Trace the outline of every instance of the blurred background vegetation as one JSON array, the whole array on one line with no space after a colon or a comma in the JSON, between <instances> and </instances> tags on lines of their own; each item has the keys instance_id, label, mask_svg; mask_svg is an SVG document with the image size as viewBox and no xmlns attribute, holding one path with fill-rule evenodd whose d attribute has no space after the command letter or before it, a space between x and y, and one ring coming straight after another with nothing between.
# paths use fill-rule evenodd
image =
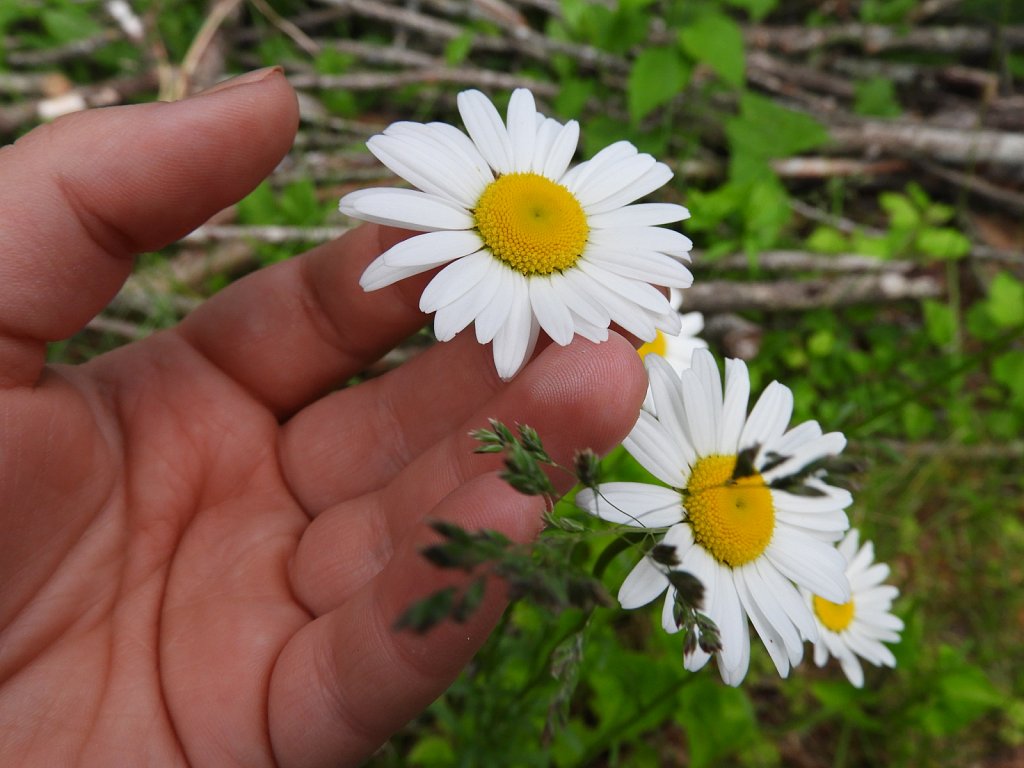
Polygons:
<instances>
[{"instance_id":1,"label":"blurred background vegetation","mask_svg":"<svg viewBox=\"0 0 1024 768\"><path fill-rule=\"evenodd\" d=\"M451 690L372 758L372 766L973 766L1012 768L1024 765L1024 164L1024 3L1005 0L130 0L25 0L0 3L0 143L13 141L36 124L76 109L183 96L250 68L281 63L300 95L303 118L294 150L255 192L169 249L140 258L136 272L112 305L77 336L52 347L52 360L74 363L172 324L206 297L252 269L291 256L352 226L335 209L340 194L392 179L364 148L365 139L395 119L458 121L453 98L463 87L481 87L503 105L512 87L529 86L545 112L582 123L581 159L623 137L670 163L677 177L660 195L690 207L696 281L683 310L703 310L713 350L748 360L756 389L777 377L796 392L796 417L846 432L858 463L851 518L876 545L902 592L896 608L907 624L895 672L870 669L864 691L851 688L834 665L820 671L807 661L789 680L779 680L764 650L755 648L750 674L741 689L724 688L712 666L694 675L682 670L680 642L657 629L656 611L549 614L523 603L510 610L497 633ZM425 331L367 373L379 374L431 343ZM607 563L606 582L614 592L636 555L625 552ZM612 538L593 536L578 545L573 557L593 564ZM623 454L607 459L621 474L635 471Z\"/></svg>"}]
</instances>

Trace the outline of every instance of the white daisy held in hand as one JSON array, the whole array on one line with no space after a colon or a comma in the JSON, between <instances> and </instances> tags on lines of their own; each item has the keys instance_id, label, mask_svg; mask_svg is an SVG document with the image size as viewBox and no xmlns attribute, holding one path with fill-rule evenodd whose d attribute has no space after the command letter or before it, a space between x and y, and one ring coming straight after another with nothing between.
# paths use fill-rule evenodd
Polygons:
<instances>
[{"instance_id":1,"label":"white daisy held in hand","mask_svg":"<svg viewBox=\"0 0 1024 768\"><path fill-rule=\"evenodd\" d=\"M900 594L895 586L883 584L889 573L888 565L874 562L874 548L869 540L859 547L859 532L852 528L837 548L846 563L846 574L851 584L852 600L836 603L803 589L806 599L813 612L819 628L819 636L814 646L814 661L817 666L823 666L831 655L839 659L842 670L853 685L859 688L863 686L864 676L858 656L876 666L896 667L896 660L892 653L883 643L898 643L904 626L902 621L891 613L892 601Z\"/></svg>"},{"instance_id":2,"label":"white daisy held in hand","mask_svg":"<svg viewBox=\"0 0 1024 768\"><path fill-rule=\"evenodd\" d=\"M844 510L851 502L850 493L802 473L810 464L843 450L846 439L838 432L823 434L817 422L809 421L787 430L793 404L792 391L775 381L768 386L747 417L750 382L744 362L726 359L724 388L714 357L705 349L693 353L692 367L678 376L662 358L651 354L645 359L657 416L643 410L623 446L666 487L634 482L612 482L579 492L576 503L605 520L640 528L667 529L662 543L674 546L680 569L695 575L705 586L704 612L719 628L722 650L716 654L720 673L727 684L738 685L746 675L750 649L747 617L763 641L783 678L802 658L804 640L814 640L818 634L814 617L796 586L804 587L840 603L850 599L843 558L833 545L849 526ZM646 605L668 590L661 618L667 632L678 631L674 610L676 594L662 567L646 555L625 579L617 598L627 610ZM711 656L699 648L685 658L688 670L700 669Z\"/></svg>"},{"instance_id":3,"label":"white daisy held in hand","mask_svg":"<svg viewBox=\"0 0 1024 768\"><path fill-rule=\"evenodd\" d=\"M660 330L675 334L680 327L679 315L652 284L685 289L693 277L683 263L693 244L682 234L660 227L689 217L684 206L660 203L630 204L662 186L673 176L669 168L624 140L611 145L584 163L568 168L578 143L579 125L574 121L563 124L537 113L531 92L520 88L512 93L506 122L483 93L473 90L458 94L458 106L469 136L445 123L396 122L368 141L369 150L386 166L418 189L365 189L344 196L339 209L351 217L424 232L391 248L369 265L359 282L367 292L446 264L421 294L420 309L434 313L435 336L445 342L473 323L479 343L492 342L495 365L502 378L512 378L533 352L540 329L562 346L577 334L594 342L606 341L612 321L647 342Z\"/></svg>"}]
</instances>

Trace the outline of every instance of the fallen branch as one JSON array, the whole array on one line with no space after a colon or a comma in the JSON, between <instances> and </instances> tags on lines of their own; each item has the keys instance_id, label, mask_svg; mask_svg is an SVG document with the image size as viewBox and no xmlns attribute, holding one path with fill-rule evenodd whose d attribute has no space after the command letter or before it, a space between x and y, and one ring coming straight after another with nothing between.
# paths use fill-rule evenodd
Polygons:
<instances>
[{"instance_id":1,"label":"fallen branch","mask_svg":"<svg viewBox=\"0 0 1024 768\"><path fill-rule=\"evenodd\" d=\"M745 282L697 280L685 293L685 305L688 310L697 310L710 313L756 310L771 311L790 311L866 304L889 303L898 301L940 297L944 295L944 287L932 276L907 276L893 271L880 274L868 274L830 279L814 279L797 281Z\"/></svg>"},{"instance_id":2,"label":"fallen branch","mask_svg":"<svg viewBox=\"0 0 1024 768\"><path fill-rule=\"evenodd\" d=\"M263 226L211 225L203 225L184 237L181 242L188 244L199 244L237 240L252 240L265 243L278 244L292 242L322 242L335 239L349 231L348 227Z\"/></svg>"},{"instance_id":3,"label":"fallen branch","mask_svg":"<svg viewBox=\"0 0 1024 768\"><path fill-rule=\"evenodd\" d=\"M429 69L394 72L359 72L336 75L300 74L288 77L294 88L314 88L324 90L338 89L351 90L380 90L395 89L414 84L435 83L451 83L461 85L506 90L522 87L531 89L535 94L548 97L555 97L559 91L558 85L522 76L482 69L437 67Z\"/></svg>"},{"instance_id":4,"label":"fallen branch","mask_svg":"<svg viewBox=\"0 0 1024 768\"><path fill-rule=\"evenodd\" d=\"M747 46L760 49L770 48L789 53L802 53L837 45L853 45L870 54L891 50L922 50L931 53L989 53L1000 44L1011 50L1024 48L1024 26L1004 26L999 29L980 27L949 27L927 26L906 28L852 23L814 28L806 26L749 26L743 32Z\"/></svg>"},{"instance_id":5,"label":"fallen branch","mask_svg":"<svg viewBox=\"0 0 1024 768\"><path fill-rule=\"evenodd\" d=\"M1024 135L986 130L957 130L904 122L865 121L855 126L829 126L832 147L842 151L860 151L875 154L887 153L905 156L925 157L956 164L992 163L1012 167L1024 167Z\"/></svg>"}]
</instances>

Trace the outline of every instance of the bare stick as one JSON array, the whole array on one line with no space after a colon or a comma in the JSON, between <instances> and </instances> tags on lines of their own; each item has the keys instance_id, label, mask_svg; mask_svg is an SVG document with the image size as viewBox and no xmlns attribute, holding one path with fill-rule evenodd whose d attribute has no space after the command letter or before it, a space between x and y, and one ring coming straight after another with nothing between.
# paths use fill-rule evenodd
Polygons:
<instances>
[{"instance_id":1,"label":"bare stick","mask_svg":"<svg viewBox=\"0 0 1024 768\"><path fill-rule=\"evenodd\" d=\"M557 85L519 76L483 69L463 69L435 68L423 70L408 70L400 72L359 72L333 75L300 74L289 77L289 81L297 88L364 90L394 89L412 84L429 83L447 83L508 90L520 87L530 88L535 94L550 97L556 96L559 90Z\"/></svg>"},{"instance_id":2,"label":"bare stick","mask_svg":"<svg viewBox=\"0 0 1024 768\"><path fill-rule=\"evenodd\" d=\"M1000 40L1009 49L1024 48L1024 26L1005 26L997 31L982 27L912 27L905 29L880 25L842 24L833 26L814 28L806 26L749 26L744 31L745 42L752 48L771 48L790 53L803 53L835 45L859 45L865 52L874 53L889 50L925 50L931 52L958 53L962 52L983 53L992 51Z\"/></svg>"},{"instance_id":3,"label":"bare stick","mask_svg":"<svg viewBox=\"0 0 1024 768\"><path fill-rule=\"evenodd\" d=\"M868 274L830 279L814 279L798 281L758 282L739 282L698 280L685 293L686 309L707 312L731 312L751 310L783 311L806 310L816 308L882 303L940 297L944 295L944 287L932 276L908 276L893 271L880 274Z\"/></svg>"}]
</instances>

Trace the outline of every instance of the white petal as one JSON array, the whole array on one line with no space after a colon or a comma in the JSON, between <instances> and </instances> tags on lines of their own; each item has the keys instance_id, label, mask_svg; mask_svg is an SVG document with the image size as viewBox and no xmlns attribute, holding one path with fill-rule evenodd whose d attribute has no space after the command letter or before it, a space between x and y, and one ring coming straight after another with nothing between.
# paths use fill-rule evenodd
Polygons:
<instances>
[{"instance_id":1,"label":"white petal","mask_svg":"<svg viewBox=\"0 0 1024 768\"><path fill-rule=\"evenodd\" d=\"M723 570L701 546L693 546L686 554L682 561L680 568L689 572L701 582L705 589L705 605L710 605L719 586L719 579ZM703 667L711 656L698 647L693 653L684 657L684 667L691 672Z\"/></svg>"},{"instance_id":2,"label":"white petal","mask_svg":"<svg viewBox=\"0 0 1024 768\"><path fill-rule=\"evenodd\" d=\"M533 157L529 171L544 176L544 168L552 148L563 127L558 121L550 118L544 118L538 113ZM552 180L557 182L557 177Z\"/></svg>"},{"instance_id":3,"label":"white petal","mask_svg":"<svg viewBox=\"0 0 1024 768\"><path fill-rule=\"evenodd\" d=\"M385 265L395 268L421 266L428 268L457 259L479 251L484 245L475 231L441 231L422 234L397 243L382 255Z\"/></svg>"},{"instance_id":4,"label":"white petal","mask_svg":"<svg viewBox=\"0 0 1024 768\"><path fill-rule=\"evenodd\" d=\"M469 90L458 93L457 102L459 111L468 133L484 158L494 170L504 174L512 172L514 167L511 139L499 114L489 99L478 90Z\"/></svg>"},{"instance_id":5,"label":"white petal","mask_svg":"<svg viewBox=\"0 0 1024 768\"><path fill-rule=\"evenodd\" d=\"M483 190L472 179L444 162L437 162L438 155L444 155L439 150L425 151L424 147L430 145L404 137L390 136L379 134L366 141L368 149L387 167L422 191L448 199L465 208L473 208Z\"/></svg>"},{"instance_id":6,"label":"white petal","mask_svg":"<svg viewBox=\"0 0 1024 768\"><path fill-rule=\"evenodd\" d=\"M713 412L710 394L706 392L701 381L691 368L681 373L681 381L683 406L687 427L687 433L697 456L702 457L717 453L719 441L716 426L716 416Z\"/></svg>"},{"instance_id":7,"label":"white petal","mask_svg":"<svg viewBox=\"0 0 1024 768\"><path fill-rule=\"evenodd\" d=\"M485 307L489 305L501 284L500 275L496 269L489 268L487 273L480 278L477 284L469 288L463 295L438 309L434 318L434 333L440 342L449 340L475 320Z\"/></svg>"},{"instance_id":8,"label":"white petal","mask_svg":"<svg viewBox=\"0 0 1024 768\"><path fill-rule=\"evenodd\" d=\"M719 444L726 455L737 454L739 439L746 420L746 412L750 388L749 374L743 360L725 359L725 387L723 401L722 418L720 428Z\"/></svg>"},{"instance_id":9,"label":"white petal","mask_svg":"<svg viewBox=\"0 0 1024 768\"><path fill-rule=\"evenodd\" d=\"M423 291L419 303L420 310L429 314L453 302L477 285L490 269L494 261L493 257L486 251L479 251L454 261L439 272Z\"/></svg>"},{"instance_id":10,"label":"white petal","mask_svg":"<svg viewBox=\"0 0 1024 768\"><path fill-rule=\"evenodd\" d=\"M542 330L554 341L558 344L564 346L570 343L574 335L574 328L571 312L553 286L551 279L545 276L533 276L526 281L529 287L529 297L533 312L539 323Z\"/></svg>"},{"instance_id":11,"label":"white petal","mask_svg":"<svg viewBox=\"0 0 1024 768\"><path fill-rule=\"evenodd\" d=\"M843 671L852 685L856 688L862 688L864 683L864 677L862 667L854 653L848 651L839 655L840 664Z\"/></svg>"},{"instance_id":12,"label":"white petal","mask_svg":"<svg viewBox=\"0 0 1024 768\"><path fill-rule=\"evenodd\" d=\"M629 142L624 140L615 142L599 151L593 158L578 165L563 175L560 182L576 197L580 190L587 184L589 179L600 174L606 169L624 158L636 156L638 150Z\"/></svg>"},{"instance_id":13,"label":"white petal","mask_svg":"<svg viewBox=\"0 0 1024 768\"><path fill-rule=\"evenodd\" d=\"M588 175L584 182L577 182L575 194L585 210L616 194L641 178L658 162L650 154L639 154L634 156L623 157L615 163L611 163Z\"/></svg>"},{"instance_id":14,"label":"white petal","mask_svg":"<svg viewBox=\"0 0 1024 768\"><path fill-rule=\"evenodd\" d=\"M617 596L622 608L627 610L641 607L648 604L665 591L669 583L665 574L646 555L632 570L624 581L620 588Z\"/></svg>"},{"instance_id":15,"label":"white petal","mask_svg":"<svg viewBox=\"0 0 1024 768\"><path fill-rule=\"evenodd\" d=\"M697 455L687 436L685 410L679 377L667 362L654 353L645 358L645 366L648 372L651 394L654 404L658 422L670 436L681 454L681 458L687 470L695 463ZM684 473L688 478L688 470Z\"/></svg>"},{"instance_id":16,"label":"white petal","mask_svg":"<svg viewBox=\"0 0 1024 768\"><path fill-rule=\"evenodd\" d=\"M673 310L664 295L658 290L647 283L635 280L625 279L611 274L604 268L590 261L585 252L576 265L577 269L595 280L632 303L653 313L677 316L677 312Z\"/></svg>"},{"instance_id":17,"label":"white petal","mask_svg":"<svg viewBox=\"0 0 1024 768\"><path fill-rule=\"evenodd\" d=\"M657 252L637 252L628 254L588 245L586 251L586 258L589 262L599 265L608 271L623 277L668 287L687 288L693 284L693 275L687 268L674 259Z\"/></svg>"},{"instance_id":18,"label":"white petal","mask_svg":"<svg viewBox=\"0 0 1024 768\"><path fill-rule=\"evenodd\" d=\"M790 528L776 526L772 539L764 554L780 573L811 592L837 604L847 603L851 598L851 591L844 571L845 561L835 548Z\"/></svg>"},{"instance_id":19,"label":"white petal","mask_svg":"<svg viewBox=\"0 0 1024 768\"><path fill-rule=\"evenodd\" d=\"M529 172L532 166L537 130L537 114L533 95L528 89L518 88L513 91L508 107L507 118L508 133L511 140L512 148L513 167L514 171L522 173Z\"/></svg>"},{"instance_id":20,"label":"white petal","mask_svg":"<svg viewBox=\"0 0 1024 768\"><path fill-rule=\"evenodd\" d=\"M579 269L575 269L564 273L565 278L572 282L575 287L598 302L609 315L611 320L615 322L628 332L646 341L652 340L656 335L656 327L646 311L627 300L605 285Z\"/></svg>"},{"instance_id":21,"label":"white petal","mask_svg":"<svg viewBox=\"0 0 1024 768\"><path fill-rule=\"evenodd\" d=\"M846 570L851 573L860 572L867 568L874 560L874 547L872 541L865 541L864 543L849 562Z\"/></svg>"},{"instance_id":22,"label":"white petal","mask_svg":"<svg viewBox=\"0 0 1024 768\"><path fill-rule=\"evenodd\" d=\"M440 122L434 122L427 125L434 137L438 140L447 142L449 146L453 147L464 160L473 167L476 176L484 186L488 184L494 180L494 175L486 160L484 159L475 143L464 133L454 126Z\"/></svg>"},{"instance_id":23,"label":"white petal","mask_svg":"<svg viewBox=\"0 0 1024 768\"><path fill-rule=\"evenodd\" d=\"M665 164L658 162L647 173L620 191L593 205L585 207L584 212L589 216L608 212L628 204L652 192L667 183L672 177L672 172Z\"/></svg>"},{"instance_id":24,"label":"white petal","mask_svg":"<svg viewBox=\"0 0 1024 768\"><path fill-rule=\"evenodd\" d=\"M616 250L631 253L637 251L653 251L673 256L689 259L689 252L693 246L692 241L680 233L664 227L644 226L632 226L610 229L594 229L589 236L589 242Z\"/></svg>"},{"instance_id":25,"label":"white petal","mask_svg":"<svg viewBox=\"0 0 1024 768\"><path fill-rule=\"evenodd\" d=\"M789 429L777 440L773 442L769 449L781 455L788 456L808 442L822 436L822 431L819 424L814 419L801 423Z\"/></svg>"},{"instance_id":26,"label":"white petal","mask_svg":"<svg viewBox=\"0 0 1024 768\"><path fill-rule=\"evenodd\" d=\"M693 357L690 368L698 378L705 394L708 411L711 422L711 432L715 435L716 443L716 450L719 454L724 452L720 443L720 426L723 415L723 396L721 376L713 355L706 351Z\"/></svg>"},{"instance_id":27,"label":"white petal","mask_svg":"<svg viewBox=\"0 0 1024 768\"><path fill-rule=\"evenodd\" d=\"M818 626L812 611L797 589L793 584L784 578L766 558L758 558L750 564L756 572L768 591L777 601L797 630L803 640L814 642L819 637Z\"/></svg>"},{"instance_id":28,"label":"white petal","mask_svg":"<svg viewBox=\"0 0 1024 768\"><path fill-rule=\"evenodd\" d=\"M429 270L431 266L414 266L399 268L390 267L385 262L383 256L379 256L365 269L360 278L360 286L367 292L383 288L408 277L416 275Z\"/></svg>"},{"instance_id":29,"label":"white petal","mask_svg":"<svg viewBox=\"0 0 1024 768\"><path fill-rule=\"evenodd\" d=\"M743 653L744 635L749 642L749 632L744 611L741 606L734 580L735 570L722 568L719 573L719 580L709 614L719 628L723 648L717 660L725 681L731 685L738 685L745 676L747 670L744 665L745 658L750 658Z\"/></svg>"},{"instance_id":30,"label":"white petal","mask_svg":"<svg viewBox=\"0 0 1024 768\"><path fill-rule=\"evenodd\" d=\"M674 605L677 592L674 587L669 586L667 590L665 599L663 603L661 620L663 629L669 634L673 634L679 632L680 628L676 623ZM707 659L705 656L703 663L706 663ZM691 669L687 665L686 669Z\"/></svg>"},{"instance_id":31,"label":"white petal","mask_svg":"<svg viewBox=\"0 0 1024 768\"><path fill-rule=\"evenodd\" d=\"M507 381L514 377L524 365L528 356L532 352L531 343L533 316L530 306L529 293L526 278L513 279L514 292L508 317L495 335L492 343L495 366L500 377Z\"/></svg>"},{"instance_id":32,"label":"white petal","mask_svg":"<svg viewBox=\"0 0 1024 768\"><path fill-rule=\"evenodd\" d=\"M401 142L405 153L429 160L438 181L455 189L463 190L462 195L477 200L487 185L493 180L493 174L470 139L453 126L436 123L428 125L412 122L398 122L390 125L384 132L384 136ZM428 167L420 164L421 169Z\"/></svg>"},{"instance_id":33,"label":"white petal","mask_svg":"<svg viewBox=\"0 0 1024 768\"><path fill-rule=\"evenodd\" d=\"M418 191L417 190L397 189L369 189L356 191L342 198L338 208L348 215L366 221L427 232L442 230L470 230L474 225L473 219L465 209L443 198Z\"/></svg>"},{"instance_id":34,"label":"white petal","mask_svg":"<svg viewBox=\"0 0 1024 768\"><path fill-rule=\"evenodd\" d=\"M577 148L579 136L579 125L576 120L571 120L561 127L547 155L543 168L539 172L547 178L563 183L561 180L564 176Z\"/></svg>"},{"instance_id":35,"label":"white petal","mask_svg":"<svg viewBox=\"0 0 1024 768\"><path fill-rule=\"evenodd\" d=\"M832 432L807 442L798 449L785 461L762 474L767 483L773 482L777 479L784 478L796 473L803 469L808 465L827 456L835 456L842 452L846 444L846 438L842 433ZM771 446L766 446L764 453L775 452Z\"/></svg>"},{"instance_id":36,"label":"white petal","mask_svg":"<svg viewBox=\"0 0 1024 768\"><path fill-rule=\"evenodd\" d=\"M855 528L851 528L842 541L838 546L838 549L848 563L852 561L859 547L859 530Z\"/></svg>"},{"instance_id":37,"label":"white petal","mask_svg":"<svg viewBox=\"0 0 1024 768\"><path fill-rule=\"evenodd\" d=\"M776 489L771 489L773 503L777 511L783 511L801 516L810 516L840 511L850 504L842 502L852 502L852 497L847 493L847 499L837 499L830 496L809 496L799 495ZM841 530L846 530L846 526Z\"/></svg>"},{"instance_id":38,"label":"white petal","mask_svg":"<svg viewBox=\"0 0 1024 768\"><path fill-rule=\"evenodd\" d=\"M602 343L608 340L609 333L607 327L601 327L593 324L581 318L573 311L572 316L576 334L581 337L595 343Z\"/></svg>"},{"instance_id":39,"label":"white petal","mask_svg":"<svg viewBox=\"0 0 1024 768\"><path fill-rule=\"evenodd\" d=\"M788 675L791 666L788 642L794 642L800 647L800 640L792 625L773 601L754 571L743 568L735 571L735 578L741 601L744 608L776 667L778 674L785 679Z\"/></svg>"},{"instance_id":40,"label":"white petal","mask_svg":"<svg viewBox=\"0 0 1024 768\"><path fill-rule=\"evenodd\" d=\"M765 389L752 410L746 422L739 441L739 449L744 450L757 445L763 447L783 434L792 414L793 397L790 389L774 380Z\"/></svg>"},{"instance_id":41,"label":"white petal","mask_svg":"<svg viewBox=\"0 0 1024 768\"><path fill-rule=\"evenodd\" d=\"M517 274L499 263L496 278L498 285L493 297L493 301L483 309L477 317L475 324L475 332L478 343L485 344L491 341L507 320L512 304L514 292L513 283Z\"/></svg>"},{"instance_id":42,"label":"white petal","mask_svg":"<svg viewBox=\"0 0 1024 768\"><path fill-rule=\"evenodd\" d=\"M584 320L588 324L600 329L607 329L610 322L610 315L603 305L578 286L576 281L570 277L573 271L562 273L555 273L551 275L552 282L559 295L573 314Z\"/></svg>"},{"instance_id":43,"label":"white petal","mask_svg":"<svg viewBox=\"0 0 1024 768\"><path fill-rule=\"evenodd\" d=\"M682 520L682 510L680 494L672 489L645 483L622 482L601 483L596 494L591 489L583 489L577 494L576 503L587 511L607 521L642 528L661 528L675 525Z\"/></svg>"},{"instance_id":44,"label":"white petal","mask_svg":"<svg viewBox=\"0 0 1024 768\"><path fill-rule=\"evenodd\" d=\"M658 421L648 413L640 412L637 422L622 443L623 447L646 469L657 478L671 487L680 488L685 486L684 465L684 458L681 451Z\"/></svg>"},{"instance_id":45,"label":"white petal","mask_svg":"<svg viewBox=\"0 0 1024 768\"><path fill-rule=\"evenodd\" d=\"M665 203L647 203L625 206L621 207L605 213L588 217L588 225L595 230L611 228L628 227L640 227L657 226L677 222L687 219L690 215L688 210L680 205Z\"/></svg>"}]
</instances>

